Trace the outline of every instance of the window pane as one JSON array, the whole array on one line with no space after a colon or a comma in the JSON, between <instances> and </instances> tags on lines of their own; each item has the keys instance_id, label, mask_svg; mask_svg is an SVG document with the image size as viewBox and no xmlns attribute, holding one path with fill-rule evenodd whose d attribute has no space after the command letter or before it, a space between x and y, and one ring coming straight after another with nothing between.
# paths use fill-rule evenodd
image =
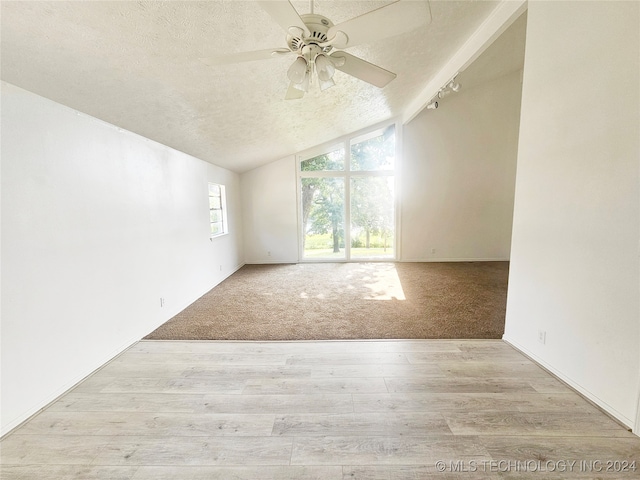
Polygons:
<instances>
[{"instance_id":1,"label":"window pane","mask_svg":"<svg viewBox=\"0 0 640 480\"><path fill-rule=\"evenodd\" d=\"M350 149L350 163L352 171L370 171L393 170L395 161L395 126L391 125L383 131L374 132L360 137L353 140Z\"/></svg>"},{"instance_id":2,"label":"window pane","mask_svg":"<svg viewBox=\"0 0 640 480\"><path fill-rule=\"evenodd\" d=\"M213 223L222 222L222 210L210 210L210 222Z\"/></svg>"},{"instance_id":3,"label":"window pane","mask_svg":"<svg viewBox=\"0 0 640 480\"><path fill-rule=\"evenodd\" d=\"M301 178L303 225L303 257L308 258L345 258L344 229L344 179L335 177L321 178Z\"/></svg>"},{"instance_id":4,"label":"window pane","mask_svg":"<svg viewBox=\"0 0 640 480\"><path fill-rule=\"evenodd\" d=\"M216 184L209 183L209 195L216 196L220 196L220 185Z\"/></svg>"},{"instance_id":5,"label":"window pane","mask_svg":"<svg viewBox=\"0 0 640 480\"><path fill-rule=\"evenodd\" d=\"M222 222L217 222L219 223L211 223L211 234L215 235L216 234L222 234L224 230L223 231L223 226Z\"/></svg>"},{"instance_id":6,"label":"window pane","mask_svg":"<svg viewBox=\"0 0 640 480\"><path fill-rule=\"evenodd\" d=\"M213 197L209 197L209 208L212 209L220 209L221 207L221 198L219 197L215 197L211 196Z\"/></svg>"},{"instance_id":7,"label":"window pane","mask_svg":"<svg viewBox=\"0 0 640 480\"><path fill-rule=\"evenodd\" d=\"M390 176L369 176L352 178L350 194L351 202L351 257L381 258L394 257L394 234L395 230L394 211L394 178Z\"/></svg>"},{"instance_id":8,"label":"window pane","mask_svg":"<svg viewBox=\"0 0 640 480\"><path fill-rule=\"evenodd\" d=\"M344 170L344 148L340 148L325 154L323 154L301 162L301 171L335 171Z\"/></svg>"}]
</instances>

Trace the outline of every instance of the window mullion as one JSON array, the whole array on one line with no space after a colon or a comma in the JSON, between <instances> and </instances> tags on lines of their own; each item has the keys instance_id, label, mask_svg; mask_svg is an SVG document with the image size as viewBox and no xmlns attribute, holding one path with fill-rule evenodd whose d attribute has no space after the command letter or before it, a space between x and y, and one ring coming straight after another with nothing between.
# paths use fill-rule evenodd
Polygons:
<instances>
[{"instance_id":1,"label":"window mullion","mask_svg":"<svg viewBox=\"0 0 640 480\"><path fill-rule=\"evenodd\" d=\"M350 179L351 171L351 162L350 139L345 139L344 144L345 160L345 176L344 183L345 181L344 189L345 193L344 204L344 228L345 250L345 260L350 262L351 258L351 206L350 202L351 194L350 196L351 183Z\"/></svg>"}]
</instances>

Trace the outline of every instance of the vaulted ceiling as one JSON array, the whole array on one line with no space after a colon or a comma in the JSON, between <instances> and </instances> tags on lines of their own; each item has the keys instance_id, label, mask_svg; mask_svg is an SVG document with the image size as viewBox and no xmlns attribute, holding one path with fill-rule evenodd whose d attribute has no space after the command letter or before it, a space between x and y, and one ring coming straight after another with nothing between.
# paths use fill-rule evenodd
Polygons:
<instances>
[{"instance_id":1,"label":"vaulted ceiling","mask_svg":"<svg viewBox=\"0 0 640 480\"><path fill-rule=\"evenodd\" d=\"M397 78L381 89L338 71L335 76L336 86L322 92L315 89L300 100L283 100L288 86L287 72L292 56L228 65L208 66L199 59L217 55L285 46L285 33L255 1L73 1L33 2L1 1L1 79L72 108L233 171L242 172L396 116L400 116L448 60L491 13L499 1L422 1L429 23L410 32L346 50L397 74ZM314 1L314 12L328 17L336 24L385 5L391 1ZM291 2L300 14L308 13L311 5L306 1ZM504 42L507 49L513 42Z\"/></svg>"}]
</instances>

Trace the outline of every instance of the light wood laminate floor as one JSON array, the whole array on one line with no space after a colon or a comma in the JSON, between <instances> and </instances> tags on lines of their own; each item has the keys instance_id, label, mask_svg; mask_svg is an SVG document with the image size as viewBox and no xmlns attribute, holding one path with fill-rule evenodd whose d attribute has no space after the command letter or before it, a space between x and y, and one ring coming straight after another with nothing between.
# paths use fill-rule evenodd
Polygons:
<instances>
[{"instance_id":1,"label":"light wood laminate floor","mask_svg":"<svg viewBox=\"0 0 640 480\"><path fill-rule=\"evenodd\" d=\"M501 340L413 340L409 341L253 342L203 342L141 341L1 441L1 479L118 479L125 480L296 479L468 479L520 478L545 479L640 479L640 438L632 434Z\"/></svg>"}]
</instances>

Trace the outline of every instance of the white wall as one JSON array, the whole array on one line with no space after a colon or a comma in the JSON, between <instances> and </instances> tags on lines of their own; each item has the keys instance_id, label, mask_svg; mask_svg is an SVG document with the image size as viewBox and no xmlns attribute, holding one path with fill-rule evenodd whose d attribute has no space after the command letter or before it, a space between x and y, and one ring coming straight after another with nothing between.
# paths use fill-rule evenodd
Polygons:
<instances>
[{"instance_id":1,"label":"white wall","mask_svg":"<svg viewBox=\"0 0 640 480\"><path fill-rule=\"evenodd\" d=\"M254 264L269 263L296 263L298 259L298 248L296 174L294 157L288 157L245 173L241 177L244 230L244 251L246 263Z\"/></svg>"},{"instance_id":2,"label":"white wall","mask_svg":"<svg viewBox=\"0 0 640 480\"><path fill-rule=\"evenodd\" d=\"M2 82L2 317L1 321L2 395L2 434L6 433L129 345L140 339L236 270L243 263L239 181L238 175L112 126ZM230 235L209 240L207 181L224 183L227 187ZM167 300L161 309L160 296Z\"/></svg>"},{"instance_id":3,"label":"white wall","mask_svg":"<svg viewBox=\"0 0 640 480\"><path fill-rule=\"evenodd\" d=\"M636 419L640 373L639 238L640 195L639 172L640 144L640 72L639 4L635 2L529 2L528 19L512 247L505 339L537 360L631 427ZM546 344L537 341L538 330L546 331Z\"/></svg>"},{"instance_id":4,"label":"white wall","mask_svg":"<svg viewBox=\"0 0 640 480\"><path fill-rule=\"evenodd\" d=\"M466 88L441 100L438 110L424 110L404 128L401 186L401 257L405 261L509 260L510 250L521 91L521 72L517 71L492 81L470 88Z\"/></svg>"}]
</instances>

